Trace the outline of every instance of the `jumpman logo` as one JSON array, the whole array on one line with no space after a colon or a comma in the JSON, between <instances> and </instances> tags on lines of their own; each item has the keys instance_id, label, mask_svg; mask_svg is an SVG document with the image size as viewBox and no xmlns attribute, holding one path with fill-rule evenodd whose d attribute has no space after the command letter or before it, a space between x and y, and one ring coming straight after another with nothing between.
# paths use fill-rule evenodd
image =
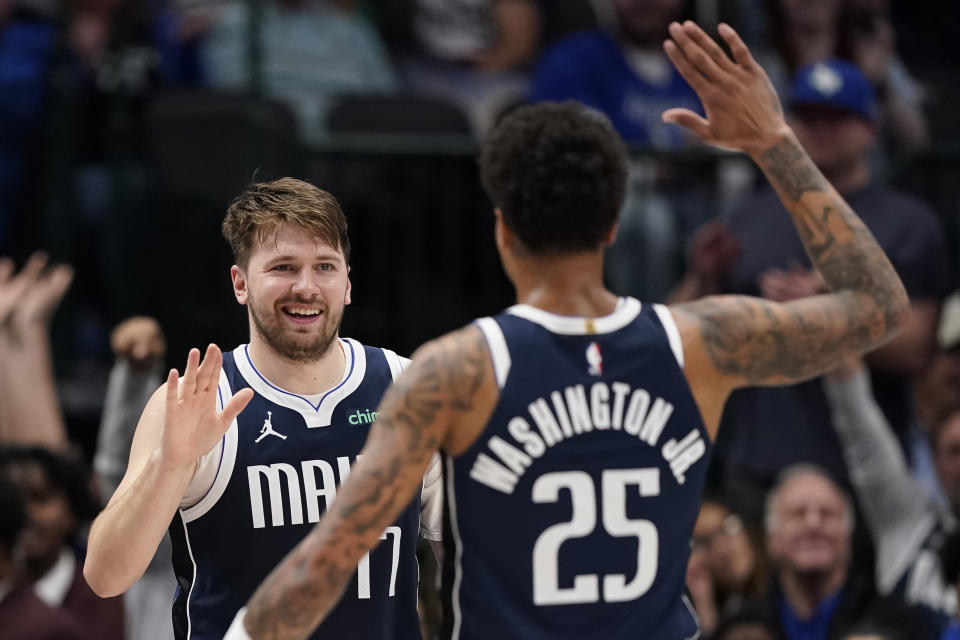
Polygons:
<instances>
[{"instance_id":1,"label":"jumpman logo","mask_svg":"<svg viewBox=\"0 0 960 640\"><path fill-rule=\"evenodd\" d=\"M288 437L274 430L272 426L271 419L272 412L268 411L268 415L260 431L260 436L254 442L258 443L269 435L274 435L284 440Z\"/></svg>"}]
</instances>

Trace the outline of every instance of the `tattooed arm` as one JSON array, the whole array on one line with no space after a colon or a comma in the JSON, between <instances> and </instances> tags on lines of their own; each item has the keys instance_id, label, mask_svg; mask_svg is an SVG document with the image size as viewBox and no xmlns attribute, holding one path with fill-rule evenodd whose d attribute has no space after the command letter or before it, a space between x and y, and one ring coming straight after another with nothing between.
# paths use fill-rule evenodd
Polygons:
<instances>
[{"instance_id":1,"label":"tattooed arm","mask_svg":"<svg viewBox=\"0 0 960 640\"><path fill-rule=\"evenodd\" d=\"M393 523L421 486L422 478L433 454L440 448L455 455L465 449L479 434L496 403L497 389L487 346L479 329L471 326L424 345L413 357L412 363L385 395L359 460L341 489L334 504L306 538L283 561L258 588L247 605L244 625L251 638L276 640L306 637L336 605L364 553L376 545L384 528Z\"/></svg>"},{"instance_id":2,"label":"tattooed arm","mask_svg":"<svg viewBox=\"0 0 960 640\"><path fill-rule=\"evenodd\" d=\"M682 109L667 110L664 119L690 128L707 143L747 152L762 169L791 216L812 263L822 275L831 293L782 304L744 296L716 296L672 308L684 346L686 373L709 430L715 434L724 403L731 390L739 386L789 384L821 374L845 358L880 346L904 322L910 304L895 270L866 227L810 160L784 119L779 100L768 79L737 34L729 26L721 25L719 31L734 55L733 61L696 24L673 24L664 50L699 95L706 111L706 118Z\"/></svg>"}]
</instances>

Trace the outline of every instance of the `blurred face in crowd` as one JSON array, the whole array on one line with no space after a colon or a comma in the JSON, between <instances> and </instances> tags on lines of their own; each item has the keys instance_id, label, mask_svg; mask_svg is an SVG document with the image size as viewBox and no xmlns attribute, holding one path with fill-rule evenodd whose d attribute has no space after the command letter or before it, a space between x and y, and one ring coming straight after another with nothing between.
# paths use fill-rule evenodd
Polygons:
<instances>
[{"instance_id":1,"label":"blurred face in crowd","mask_svg":"<svg viewBox=\"0 0 960 640\"><path fill-rule=\"evenodd\" d=\"M950 406L960 404L960 347L954 347L945 351L939 351L932 360L930 365L917 381L918 393L922 395L924 403L928 403L932 415L940 415L943 410ZM927 429L934 425L926 424Z\"/></svg>"},{"instance_id":2,"label":"blurred face in crowd","mask_svg":"<svg viewBox=\"0 0 960 640\"><path fill-rule=\"evenodd\" d=\"M21 548L27 560L28 565L45 566L56 560L62 547L67 544L77 525L67 497L57 486L52 483L41 466L32 462L19 462L8 466L9 474L24 499L28 522L20 538Z\"/></svg>"},{"instance_id":3,"label":"blurred face in crowd","mask_svg":"<svg viewBox=\"0 0 960 640\"><path fill-rule=\"evenodd\" d=\"M263 340L275 353L289 360L300 362L316 361L326 354L337 337L345 306L350 303L350 284L345 255L297 224L284 223L272 234L266 234L264 241L253 248L246 269L234 266L231 271L237 301L247 305L256 338Z\"/></svg>"},{"instance_id":4,"label":"blurred face in crowd","mask_svg":"<svg viewBox=\"0 0 960 640\"><path fill-rule=\"evenodd\" d=\"M810 471L793 476L782 485L770 505L767 520L767 538L769 555L782 571L790 571L801 577L834 576L838 573L845 574L850 553L850 543L852 524L845 500L840 491L829 479Z\"/></svg>"},{"instance_id":5,"label":"blurred face in crowd","mask_svg":"<svg viewBox=\"0 0 960 640\"><path fill-rule=\"evenodd\" d=\"M790 114L790 121L801 143L807 151L813 161L829 180L842 175L867 161L867 155L874 142L874 130L872 125L852 112L831 107L806 106L794 108Z\"/></svg>"},{"instance_id":6,"label":"blurred face in crowd","mask_svg":"<svg viewBox=\"0 0 960 640\"><path fill-rule=\"evenodd\" d=\"M820 29L829 28L836 24L839 19L843 0L780 0L780 6L787 24L799 29Z\"/></svg>"},{"instance_id":7,"label":"blurred face in crowd","mask_svg":"<svg viewBox=\"0 0 960 640\"><path fill-rule=\"evenodd\" d=\"M678 18L682 4L682 0L610 0L617 15L621 31L626 38L637 45L659 45L667 36L667 28L670 22Z\"/></svg>"},{"instance_id":8,"label":"blurred face in crowd","mask_svg":"<svg viewBox=\"0 0 960 640\"><path fill-rule=\"evenodd\" d=\"M948 417L939 426L934 438L934 460L937 473L940 483L956 513L960 507L960 411L956 411Z\"/></svg>"},{"instance_id":9,"label":"blurred face in crowd","mask_svg":"<svg viewBox=\"0 0 960 640\"><path fill-rule=\"evenodd\" d=\"M750 539L739 517L721 504L706 500L702 505L694 529L693 535L694 549L703 551L704 559L715 584L726 593L738 593L746 587L755 569L757 559Z\"/></svg>"}]
</instances>

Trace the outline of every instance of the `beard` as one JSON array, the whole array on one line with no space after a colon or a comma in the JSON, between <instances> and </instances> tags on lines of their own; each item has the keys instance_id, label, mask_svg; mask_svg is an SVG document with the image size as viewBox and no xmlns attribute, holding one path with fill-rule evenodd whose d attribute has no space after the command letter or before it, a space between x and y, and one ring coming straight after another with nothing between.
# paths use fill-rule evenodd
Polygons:
<instances>
[{"instance_id":1,"label":"beard","mask_svg":"<svg viewBox=\"0 0 960 640\"><path fill-rule=\"evenodd\" d=\"M283 326L267 312L262 313L257 304L251 299L247 305L256 330L270 348L283 358L296 362L314 362L321 359L330 349L337 337L342 319L342 308L338 316L330 315L330 309L324 305L321 310L325 317L317 335L298 334ZM307 304L301 300L294 301Z\"/></svg>"}]
</instances>

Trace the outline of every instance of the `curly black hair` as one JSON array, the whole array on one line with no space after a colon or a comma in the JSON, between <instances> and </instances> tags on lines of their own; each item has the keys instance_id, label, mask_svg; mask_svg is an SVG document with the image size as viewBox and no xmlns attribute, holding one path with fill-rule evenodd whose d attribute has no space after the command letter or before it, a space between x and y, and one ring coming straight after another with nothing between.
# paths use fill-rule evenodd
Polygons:
<instances>
[{"instance_id":1,"label":"curly black hair","mask_svg":"<svg viewBox=\"0 0 960 640\"><path fill-rule=\"evenodd\" d=\"M627 153L625 145L606 117L573 100L561 103L545 102L517 108L506 116L487 136L482 147L480 161L483 184L494 205L501 209L507 227L514 232L526 249L534 254L575 252L597 249L617 219L625 194L627 171Z\"/></svg>"},{"instance_id":2,"label":"curly black hair","mask_svg":"<svg viewBox=\"0 0 960 640\"><path fill-rule=\"evenodd\" d=\"M55 490L61 493L66 498L72 513L79 523L90 522L100 510L99 505L90 490L90 478L89 469L80 456L70 452L64 453L55 452L44 447L7 445L0 447L0 472L8 472L9 468L18 465L36 464Z\"/></svg>"}]
</instances>

